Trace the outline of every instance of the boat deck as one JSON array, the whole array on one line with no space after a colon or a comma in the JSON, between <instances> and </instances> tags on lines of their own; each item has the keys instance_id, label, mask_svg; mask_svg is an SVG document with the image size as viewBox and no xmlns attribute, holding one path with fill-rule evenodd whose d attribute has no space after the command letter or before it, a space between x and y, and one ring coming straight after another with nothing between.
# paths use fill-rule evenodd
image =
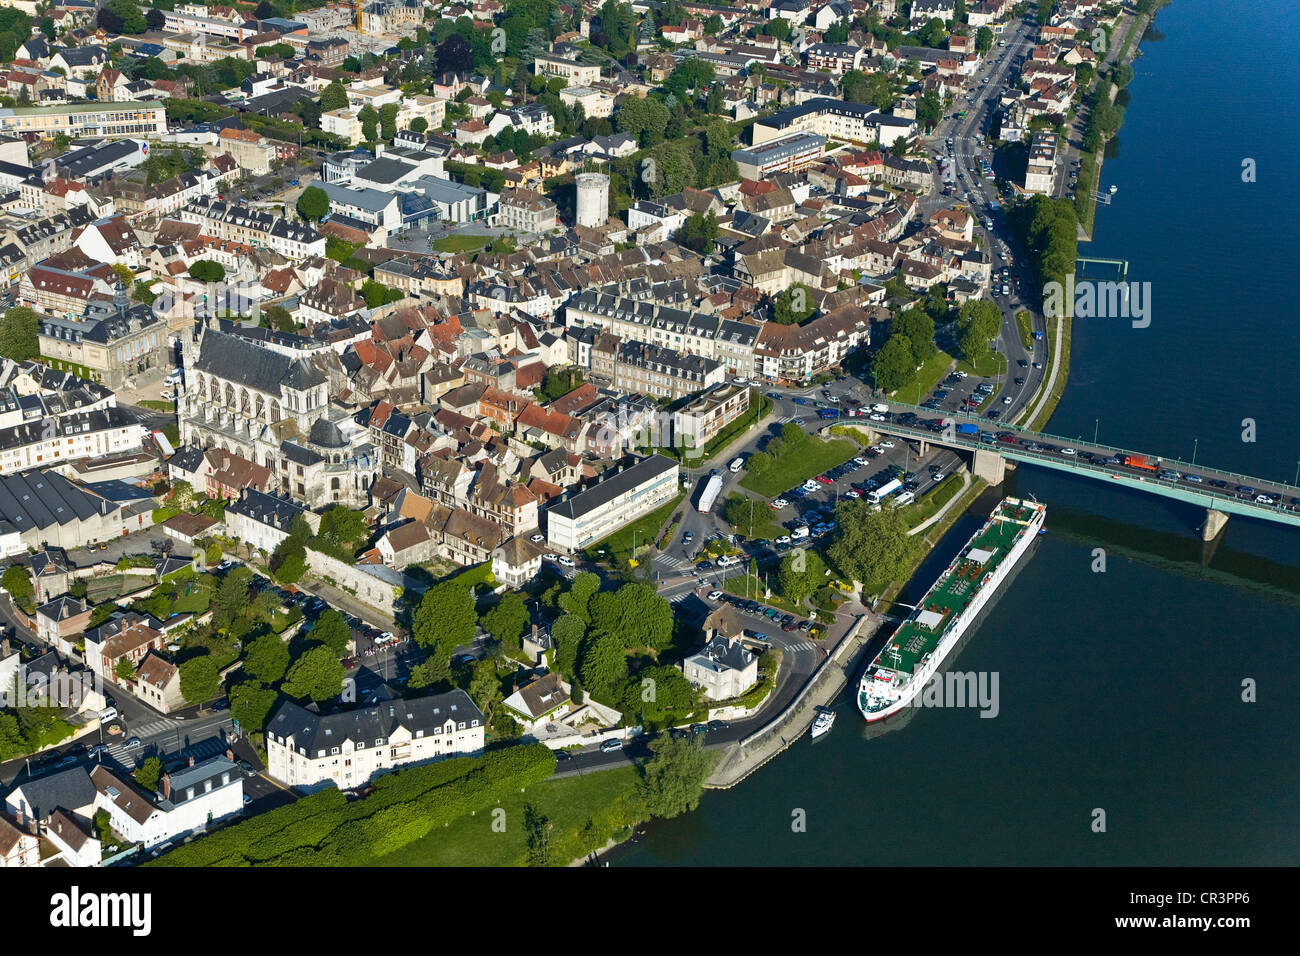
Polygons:
<instances>
[{"instance_id":1,"label":"boat deck","mask_svg":"<svg viewBox=\"0 0 1300 956\"><path fill-rule=\"evenodd\" d=\"M936 649L947 626L971 604L980 589L983 579L1005 560L1019 536L1027 531L1027 524L1036 514L1034 507L1003 501L992 514L990 524L967 543L951 567L931 588L918 605L918 610L898 630L876 658L875 664L907 674L914 673L924 657ZM970 557L971 552L986 551L990 556L982 563Z\"/></svg>"}]
</instances>

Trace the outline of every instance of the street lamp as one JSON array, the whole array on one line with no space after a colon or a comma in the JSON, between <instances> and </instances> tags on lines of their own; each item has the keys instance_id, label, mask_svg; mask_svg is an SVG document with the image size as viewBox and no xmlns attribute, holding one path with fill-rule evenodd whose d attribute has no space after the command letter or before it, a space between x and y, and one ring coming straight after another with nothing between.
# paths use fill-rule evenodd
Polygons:
<instances>
[{"instance_id":1,"label":"street lamp","mask_svg":"<svg viewBox=\"0 0 1300 956\"><path fill-rule=\"evenodd\" d=\"M1094 434L1094 447L1097 443L1097 439L1099 428L1099 418L1095 419Z\"/></svg>"},{"instance_id":2,"label":"street lamp","mask_svg":"<svg viewBox=\"0 0 1300 956\"><path fill-rule=\"evenodd\" d=\"M1195 465L1198 443L1198 438L1194 437L1194 444L1193 453L1191 461L1191 465Z\"/></svg>"}]
</instances>

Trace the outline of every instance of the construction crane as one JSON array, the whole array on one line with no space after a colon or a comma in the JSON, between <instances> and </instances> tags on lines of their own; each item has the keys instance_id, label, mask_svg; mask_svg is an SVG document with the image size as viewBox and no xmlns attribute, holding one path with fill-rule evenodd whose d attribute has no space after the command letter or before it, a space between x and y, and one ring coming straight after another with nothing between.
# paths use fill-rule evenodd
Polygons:
<instances>
[{"instance_id":1,"label":"construction crane","mask_svg":"<svg viewBox=\"0 0 1300 956\"><path fill-rule=\"evenodd\" d=\"M363 33L362 23L363 15L363 4L364 0L354 0L356 23L356 27L359 34Z\"/></svg>"}]
</instances>

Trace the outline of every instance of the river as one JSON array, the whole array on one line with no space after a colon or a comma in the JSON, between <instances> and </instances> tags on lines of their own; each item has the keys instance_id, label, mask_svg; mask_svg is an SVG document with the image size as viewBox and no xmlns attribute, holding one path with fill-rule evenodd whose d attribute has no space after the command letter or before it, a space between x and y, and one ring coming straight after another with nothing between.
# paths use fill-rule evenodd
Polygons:
<instances>
[{"instance_id":1,"label":"river","mask_svg":"<svg viewBox=\"0 0 1300 956\"><path fill-rule=\"evenodd\" d=\"M1025 466L1005 488L1047 502L1049 533L999 597L952 667L999 674L999 713L987 720L974 709L916 709L888 732L869 734L846 693L836 704L840 716L831 735L815 744L803 739L733 790L706 793L697 812L650 826L644 838L613 853L612 865L929 865L948 864L1279 865L1300 863L1300 753L1294 745L1300 684L1300 530L1233 517L1212 553L1203 552L1196 531L1203 514L1184 505ZM1300 131L1290 106L1300 69L1284 36L1294 6L1285 0L1262 0L1244 11L1230 0L1174 0L1140 48L1125 122L1102 172L1103 188L1118 185L1113 204L1099 208L1094 239L1080 255L1128 260L1130 281L1151 282L1151 323L1140 329L1125 320L1075 320L1069 387L1047 430L1160 454L1188 458L1247 474L1291 480L1300 458L1298 412L1287 397L1300 381L1300 332L1286 290L1300 209L1293 171ZM979 522L969 514L954 527L918 579L927 583ZM1255 182L1242 181L1244 160L1254 160ZM1256 701L1243 702L1243 681L1254 681Z\"/></svg>"}]
</instances>

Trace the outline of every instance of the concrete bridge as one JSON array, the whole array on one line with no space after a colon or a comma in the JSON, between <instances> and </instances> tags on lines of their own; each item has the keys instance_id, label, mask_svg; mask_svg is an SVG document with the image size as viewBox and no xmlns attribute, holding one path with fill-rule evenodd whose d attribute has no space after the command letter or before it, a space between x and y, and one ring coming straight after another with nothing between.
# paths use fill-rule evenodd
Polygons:
<instances>
[{"instance_id":1,"label":"concrete bridge","mask_svg":"<svg viewBox=\"0 0 1300 956\"><path fill-rule=\"evenodd\" d=\"M881 434L908 438L920 442L923 453L929 444L967 450L973 455L972 473L996 487L1004 480L1007 461L1022 462L1111 483L1204 507L1207 515L1201 529L1203 539L1210 542L1220 534L1230 515L1241 515L1300 527L1300 487L1106 445L1055 436L960 413L939 413L913 406L892 403L884 421L874 421L862 416L837 422ZM1148 467L1136 467L1125 463L1135 459L1146 462ZM1273 504L1257 500L1260 495L1270 496ZM1180 477L1160 476L1175 471ZM1201 481L1187 481L1189 476L1199 477ZM972 424L979 431L970 435ZM967 425L966 435L958 429Z\"/></svg>"}]
</instances>

